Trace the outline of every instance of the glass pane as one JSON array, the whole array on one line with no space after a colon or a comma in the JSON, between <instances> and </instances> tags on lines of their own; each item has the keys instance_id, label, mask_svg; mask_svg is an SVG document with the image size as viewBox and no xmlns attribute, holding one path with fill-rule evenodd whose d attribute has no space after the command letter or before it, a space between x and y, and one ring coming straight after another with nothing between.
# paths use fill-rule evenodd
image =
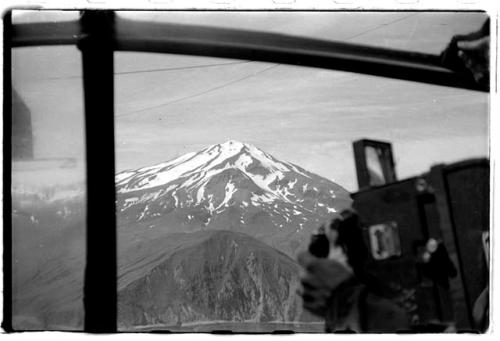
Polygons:
<instances>
[{"instance_id":1,"label":"glass pane","mask_svg":"<svg viewBox=\"0 0 500 341\"><path fill-rule=\"evenodd\" d=\"M116 106L117 196L119 261L119 329L124 330L167 329L173 331L233 330L254 332L281 329L323 332L321 320L307 313L295 291L299 286L297 254L306 248L312 234L322 224L350 205L349 191L357 191L352 142L362 138L393 142L397 176L403 178L427 172L432 164L488 156L488 97L483 93L333 71L265 63L186 56L120 52L116 54ZM254 22L253 14L225 14L225 20L214 20L220 13L181 13L153 14L134 15L136 19L218 25L260 29L289 26L279 24L294 16L274 13ZM327 16L318 15L316 38L331 32ZM400 35L409 42L433 39L423 35L408 37ZM437 52L448 37L432 45ZM390 245L392 255L399 254L398 246Z\"/></svg>"},{"instance_id":2,"label":"glass pane","mask_svg":"<svg viewBox=\"0 0 500 341\"><path fill-rule=\"evenodd\" d=\"M388 140L393 143L397 174L402 178L426 172L432 164L488 156L488 96L475 92L326 70L246 61L159 54L116 53L116 101L117 203L119 250L119 326L121 330L167 329L177 331L229 330L254 332L281 329L322 332L324 323L304 310L295 290L299 287L297 253L305 249L313 230L351 204L349 192L357 190L351 142L360 138ZM85 199L83 119L80 57L75 47L16 48L12 53L13 79L13 254L14 327L18 329L82 329L83 318L82 289L83 283L85 232ZM453 35L477 29L486 18L480 13L293 13L131 12L122 15L141 20L223 26L369 44L438 54ZM18 22L51 21L53 17L14 16Z\"/></svg>"},{"instance_id":3,"label":"glass pane","mask_svg":"<svg viewBox=\"0 0 500 341\"><path fill-rule=\"evenodd\" d=\"M33 48L17 48L12 50L12 110L13 114L12 137L12 238L13 326L15 330L83 330L83 276L85 261L85 221L86 217L85 196L85 174L81 58L76 47L37 47ZM19 16L13 15L14 24Z\"/></svg>"},{"instance_id":4,"label":"glass pane","mask_svg":"<svg viewBox=\"0 0 500 341\"><path fill-rule=\"evenodd\" d=\"M373 186L382 185L386 183L385 178L382 167L380 155L381 151L376 148L368 145L365 149L367 166L370 178L370 185Z\"/></svg>"}]
</instances>

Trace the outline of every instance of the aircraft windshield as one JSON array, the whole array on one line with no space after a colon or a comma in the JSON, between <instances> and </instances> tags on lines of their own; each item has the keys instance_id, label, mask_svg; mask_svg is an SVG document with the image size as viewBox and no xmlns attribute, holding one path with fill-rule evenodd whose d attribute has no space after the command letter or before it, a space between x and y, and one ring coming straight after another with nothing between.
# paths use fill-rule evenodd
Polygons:
<instances>
[{"instance_id":1,"label":"aircraft windshield","mask_svg":"<svg viewBox=\"0 0 500 341\"><path fill-rule=\"evenodd\" d=\"M489 98L487 93L326 69L254 61L173 54L126 52L114 52L115 133L118 251L119 326L124 330L167 327L191 332L195 326L223 321L238 322L237 331L267 331L253 322L283 322L285 330L294 320L308 323L292 326L303 331L322 331L316 320L304 318L295 290L299 284L296 256L306 245L314 229L352 203L348 193L358 190L351 142L362 138L392 142L398 178L420 175L435 164L453 162L469 158L488 157ZM14 119L12 185L14 321L19 329L81 329L83 325L82 297L85 235L85 178L82 71L80 51L74 46L43 46L12 49L12 95ZM405 12L306 12L117 12L118 17L149 22L202 25L260 31L433 54L439 54L454 35L476 31L487 18L483 13ZM13 23L26 23L77 20L78 12L14 11ZM384 175L373 151L370 165L378 176ZM288 291L276 290L276 282ZM392 249L399 255L399 245Z\"/></svg>"}]
</instances>

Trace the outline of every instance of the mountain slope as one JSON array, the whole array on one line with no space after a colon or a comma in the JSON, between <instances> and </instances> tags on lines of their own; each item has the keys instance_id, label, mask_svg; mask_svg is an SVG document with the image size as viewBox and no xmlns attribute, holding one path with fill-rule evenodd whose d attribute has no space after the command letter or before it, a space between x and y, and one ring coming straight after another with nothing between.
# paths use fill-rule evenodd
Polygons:
<instances>
[{"instance_id":1,"label":"mountain slope","mask_svg":"<svg viewBox=\"0 0 500 341\"><path fill-rule=\"evenodd\" d=\"M37 330L50 329L83 329L83 285L85 262L85 205L82 186L71 186L58 188L52 187L44 191L31 191L14 189L12 200L12 273L13 325L15 329L33 329Z\"/></svg>"},{"instance_id":2,"label":"mountain slope","mask_svg":"<svg viewBox=\"0 0 500 341\"><path fill-rule=\"evenodd\" d=\"M299 267L294 260L248 235L227 231L202 231L204 232L171 234L154 243L146 243L147 248L139 252L141 242L129 247L136 250L136 255L130 257L139 263L124 260L120 265L119 312L120 327L124 329L140 326L173 326L191 322L223 321L244 322L294 321L302 318L302 305L296 293L299 283L298 277ZM157 255L156 260L148 264L141 263L142 258L139 254L152 252ZM175 244L176 248L164 248L168 244ZM130 255L130 251L122 250Z\"/></svg>"}]
</instances>

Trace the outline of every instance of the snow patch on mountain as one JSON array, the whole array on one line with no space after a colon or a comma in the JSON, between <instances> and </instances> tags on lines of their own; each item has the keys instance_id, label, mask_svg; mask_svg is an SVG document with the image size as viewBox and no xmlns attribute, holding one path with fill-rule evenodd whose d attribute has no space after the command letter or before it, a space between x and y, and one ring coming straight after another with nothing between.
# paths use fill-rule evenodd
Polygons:
<instances>
[{"instance_id":1,"label":"snow patch on mountain","mask_svg":"<svg viewBox=\"0 0 500 341\"><path fill-rule=\"evenodd\" d=\"M223 144L211 146L197 153L190 153L170 161L153 166L142 168L135 171L127 171L117 174L116 181L119 194L161 186L175 181L181 178L187 178L181 187L190 187L198 181L220 173L229 168L236 168L242 171L262 188L267 191L273 191L270 187L272 182L283 179L285 172L296 172L308 177L306 173L301 172L293 165L276 161L268 154L251 145L235 141L229 141ZM256 161L266 170L268 174L254 174L247 168ZM240 154L237 160L232 164L225 164L226 160Z\"/></svg>"},{"instance_id":2,"label":"snow patch on mountain","mask_svg":"<svg viewBox=\"0 0 500 341\"><path fill-rule=\"evenodd\" d=\"M236 188L233 183L229 182L226 184L225 191L225 195L224 199L216 209L217 210L222 207L228 204L228 203L232 196L236 191Z\"/></svg>"}]
</instances>

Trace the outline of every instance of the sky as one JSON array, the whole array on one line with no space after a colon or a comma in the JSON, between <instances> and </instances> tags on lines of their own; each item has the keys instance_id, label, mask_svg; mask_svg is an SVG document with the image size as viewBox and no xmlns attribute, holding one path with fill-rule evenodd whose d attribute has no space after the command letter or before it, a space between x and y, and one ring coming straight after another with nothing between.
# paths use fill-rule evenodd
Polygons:
<instances>
[{"instance_id":1,"label":"sky","mask_svg":"<svg viewBox=\"0 0 500 341\"><path fill-rule=\"evenodd\" d=\"M336 71L248 61L149 53L116 52L115 57L115 114L117 171L148 166L231 139L253 144L281 160L292 162L308 170L330 179L352 191L357 189L352 142L361 138L379 139L392 142L398 178L403 178L426 172L432 164L488 156L488 96L484 93ZM280 33L437 54L441 52L454 34L465 33L478 29L486 17L478 13L415 13L407 12L347 13L337 12L305 13L283 12L279 13L257 12L247 13L187 12L151 13L128 13L123 16L139 20L227 27ZM80 55L75 47L17 48L13 53L13 84L32 112L36 157L73 157L81 159L84 151L83 114ZM40 20L39 13L24 13L13 18L19 22ZM61 17L57 14L45 15L44 20Z\"/></svg>"}]
</instances>

